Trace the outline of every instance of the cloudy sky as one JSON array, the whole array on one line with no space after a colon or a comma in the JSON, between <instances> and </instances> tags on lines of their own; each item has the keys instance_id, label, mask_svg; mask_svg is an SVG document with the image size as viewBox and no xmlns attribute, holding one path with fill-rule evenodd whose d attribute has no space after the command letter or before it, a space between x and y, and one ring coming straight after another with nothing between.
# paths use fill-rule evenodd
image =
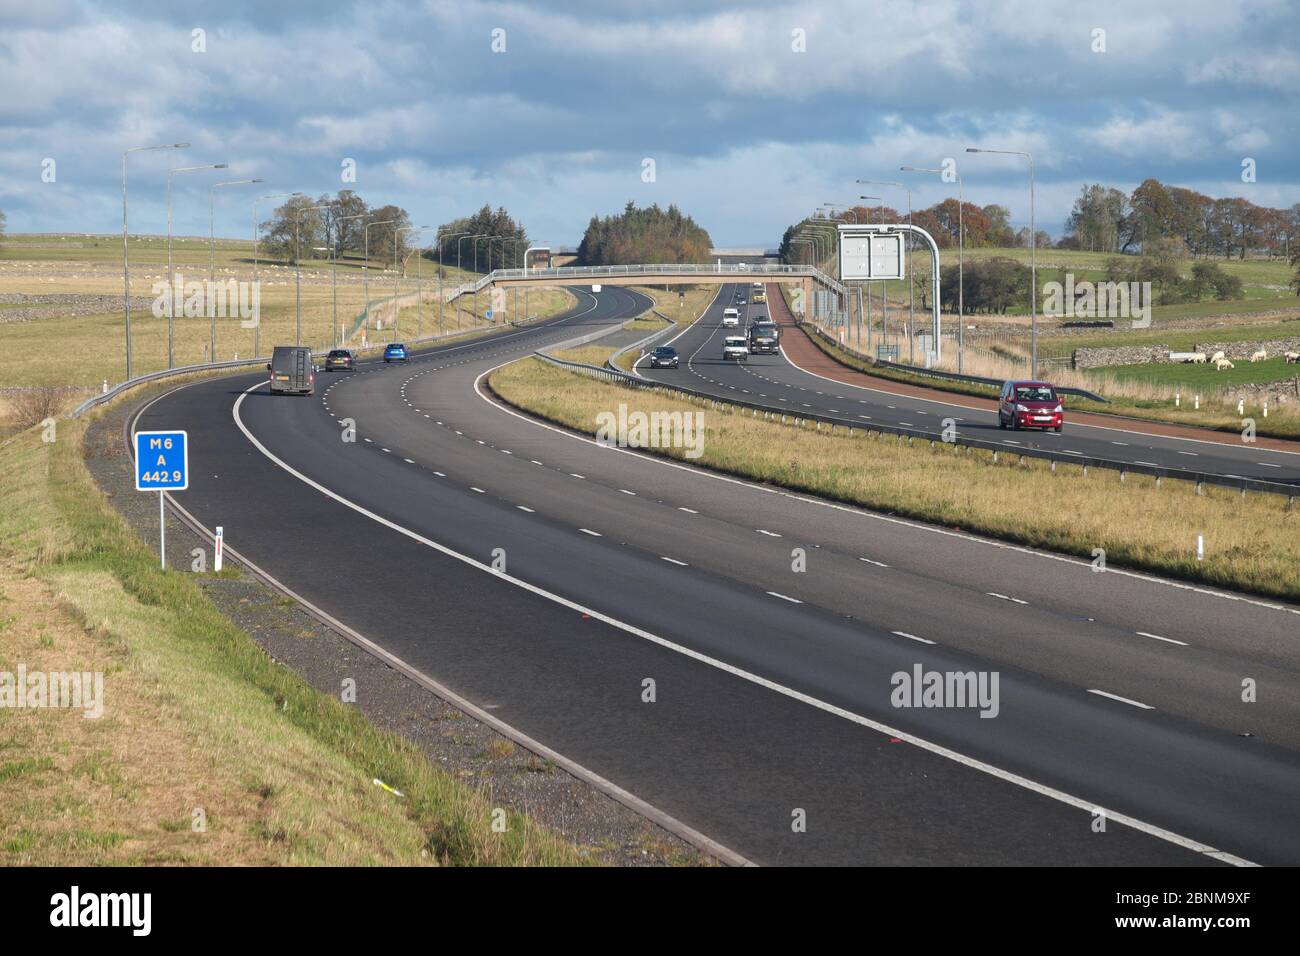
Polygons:
<instances>
[{"instance_id":1,"label":"cloudy sky","mask_svg":"<svg viewBox=\"0 0 1300 956\"><path fill-rule=\"evenodd\" d=\"M128 147L188 140L187 150L137 153L130 160L132 232L165 231L164 180L167 166L228 161L230 170L176 177L175 217L177 233L206 234L210 181L263 177L266 185L219 191L216 230L224 235L249 235L254 191L320 194L351 185L373 204L398 203L420 224L437 224L488 202L507 206L538 240L575 245L591 215L615 212L627 201L681 205L723 246L774 246L784 226L822 203L873 193L904 207L903 192L855 187L854 179L899 179L899 165L935 166L955 157L971 202L1006 204L1017 222L1028 221L1027 167L1021 159L965 155L966 145L1031 151L1037 161L1037 222L1056 236L1082 183L1100 182L1128 189L1147 177L1280 207L1300 200L1300 8L1295 0L1180 0L1173 2L1010 0L834 3L570 0L561 3L399 2L92 2L85 0L0 0L0 204L11 232L121 230L121 151ZM934 176L911 176L917 206L938 202L951 189ZM1242 161L1254 159L1257 182L1241 182ZM355 161L356 183L343 182L345 160Z\"/></svg>"}]
</instances>

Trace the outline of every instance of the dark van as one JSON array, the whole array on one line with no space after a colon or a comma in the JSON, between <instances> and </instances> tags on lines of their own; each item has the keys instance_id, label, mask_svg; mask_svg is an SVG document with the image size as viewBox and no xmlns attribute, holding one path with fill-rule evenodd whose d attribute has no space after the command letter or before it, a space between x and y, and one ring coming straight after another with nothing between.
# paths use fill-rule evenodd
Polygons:
<instances>
[{"instance_id":1,"label":"dark van","mask_svg":"<svg viewBox=\"0 0 1300 956\"><path fill-rule=\"evenodd\" d=\"M275 346L271 362L266 366L270 372L269 384L272 393L280 392L311 395L314 389L314 374L310 348L303 346Z\"/></svg>"}]
</instances>

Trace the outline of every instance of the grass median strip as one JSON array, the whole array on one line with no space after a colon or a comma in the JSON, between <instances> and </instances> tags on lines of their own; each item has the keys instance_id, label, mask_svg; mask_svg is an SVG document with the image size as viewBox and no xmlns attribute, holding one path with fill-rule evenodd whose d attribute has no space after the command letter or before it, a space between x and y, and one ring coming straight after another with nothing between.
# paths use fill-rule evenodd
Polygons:
<instances>
[{"instance_id":1,"label":"grass median strip","mask_svg":"<svg viewBox=\"0 0 1300 956\"><path fill-rule=\"evenodd\" d=\"M217 863L222 864L566 864L582 862L577 849L518 813L494 808L483 794L433 766L414 745L375 727L356 710L316 690L276 662L218 610L188 572L158 570L157 559L101 497L81 458L85 422L60 421L56 442L44 443L38 429L17 436L0 459L0 621L7 621L0 671L87 671L103 673L103 716L87 720L76 710L0 708L0 863L19 864Z\"/></svg>"},{"instance_id":2,"label":"grass median strip","mask_svg":"<svg viewBox=\"0 0 1300 956\"><path fill-rule=\"evenodd\" d=\"M489 379L493 391L511 405L580 432L595 434L598 414L616 412L622 402L629 412L704 412L703 456L690 463L834 500L1091 559L1103 548L1108 563L1283 599L1300 600L1300 517L1288 498L1205 487L1199 496L1191 484L1130 475L1122 482L1118 473L1094 468L1085 476L1080 466L1020 458L1013 450L1002 452L995 464L991 453L954 444L915 442L861 429L828 431L754 418L749 411L723 412L679 397L600 382L530 358L498 369ZM644 450L685 461L686 448L670 447ZM1204 537L1205 559L1196 559L1197 535Z\"/></svg>"}]
</instances>

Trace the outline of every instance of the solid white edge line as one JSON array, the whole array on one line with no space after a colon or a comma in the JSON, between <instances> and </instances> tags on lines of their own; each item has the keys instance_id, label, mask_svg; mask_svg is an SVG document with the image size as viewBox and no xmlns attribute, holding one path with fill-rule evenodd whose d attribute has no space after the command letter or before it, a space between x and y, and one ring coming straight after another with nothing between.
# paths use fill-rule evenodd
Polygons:
<instances>
[{"instance_id":1,"label":"solid white edge line","mask_svg":"<svg viewBox=\"0 0 1300 956\"><path fill-rule=\"evenodd\" d=\"M503 572L383 517L342 496L298 471L279 458L257 439L242 421L240 408L245 397L265 384L259 381L241 394L234 404L232 412L236 425L255 448L276 465L317 491L377 523L445 555L531 593L578 612L673 652L817 709L908 743L934 754L1088 813L1096 809L1095 804L977 759L808 695L672 641ZM1115 822L1199 854L1214 854L1215 858L1238 865L1254 865L1247 861L1202 843L1121 813L1108 811L1108 817Z\"/></svg>"}]
</instances>

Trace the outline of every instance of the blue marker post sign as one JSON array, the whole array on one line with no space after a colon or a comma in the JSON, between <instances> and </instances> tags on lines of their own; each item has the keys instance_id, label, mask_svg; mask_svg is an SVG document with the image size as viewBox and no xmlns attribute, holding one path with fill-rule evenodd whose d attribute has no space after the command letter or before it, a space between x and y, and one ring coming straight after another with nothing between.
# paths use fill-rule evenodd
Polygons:
<instances>
[{"instance_id":1,"label":"blue marker post sign","mask_svg":"<svg viewBox=\"0 0 1300 956\"><path fill-rule=\"evenodd\" d=\"M165 570L165 511L164 492L186 490L188 486L188 444L187 433L182 430L140 431L135 433L136 489L143 491L157 491L159 495L160 525L160 565Z\"/></svg>"}]
</instances>

